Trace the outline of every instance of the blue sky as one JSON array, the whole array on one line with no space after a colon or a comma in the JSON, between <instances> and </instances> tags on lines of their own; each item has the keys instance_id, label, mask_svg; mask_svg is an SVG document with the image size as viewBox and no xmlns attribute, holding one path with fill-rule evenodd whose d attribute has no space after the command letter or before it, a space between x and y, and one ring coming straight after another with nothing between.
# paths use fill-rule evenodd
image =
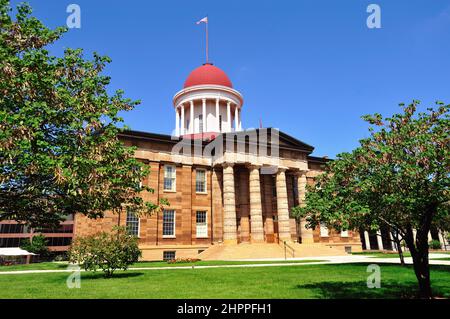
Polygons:
<instances>
[{"instance_id":1,"label":"blue sky","mask_svg":"<svg viewBox=\"0 0 450 319\"><path fill-rule=\"evenodd\" d=\"M210 37L210 60L229 75L235 88L243 94L245 100L242 115L244 128L258 127L260 117L265 127L275 127L315 147L314 155L334 157L338 153L352 150L361 138L367 135L367 125L360 119L360 115L377 112L386 115L399 111L398 103L421 99L424 107L439 99L450 104L450 0L394 0L384 1L340 0L252 1L234 0L220 1L168 0L150 1L138 0L118 1L96 0L29 0L36 16L52 27L64 25L67 17L66 7L73 2L81 6L82 29L71 29L50 51L59 56L65 47L84 48L88 59L94 50L113 59L106 72L112 77L111 91L122 88L129 98L142 100L142 104L124 116L127 125L136 130L170 134L174 126L175 118L171 98L181 88L189 72L204 62L204 27L194 23L208 14ZM381 6L381 29L367 29L367 6L373 2ZM20 1L12 1L13 6Z\"/></svg>"}]
</instances>

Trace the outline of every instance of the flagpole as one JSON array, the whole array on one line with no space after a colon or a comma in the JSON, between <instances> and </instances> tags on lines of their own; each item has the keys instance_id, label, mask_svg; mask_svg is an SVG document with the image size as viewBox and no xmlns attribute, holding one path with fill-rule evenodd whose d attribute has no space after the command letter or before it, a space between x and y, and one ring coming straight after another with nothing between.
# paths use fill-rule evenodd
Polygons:
<instances>
[{"instance_id":1,"label":"flagpole","mask_svg":"<svg viewBox=\"0 0 450 319\"><path fill-rule=\"evenodd\" d=\"M206 24L205 22L206 26L206 63L209 63L208 50L208 28L209 20Z\"/></svg>"}]
</instances>

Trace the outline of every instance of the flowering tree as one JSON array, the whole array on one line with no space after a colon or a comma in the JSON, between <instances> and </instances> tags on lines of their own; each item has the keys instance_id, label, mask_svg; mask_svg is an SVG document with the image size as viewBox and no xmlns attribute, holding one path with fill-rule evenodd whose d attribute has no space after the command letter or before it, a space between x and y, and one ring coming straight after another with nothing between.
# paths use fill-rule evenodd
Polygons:
<instances>
[{"instance_id":1,"label":"flowering tree","mask_svg":"<svg viewBox=\"0 0 450 319\"><path fill-rule=\"evenodd\" d=\"M426 112L417 113L418 100L409 105L402 105L404 112L385 119L379 114L364 116L365 120L371 124L369 137L360 141L360 146L350 153L339 154L336 160L329 163L325 173L319 176L315 187L308 188L305 206L294 209L298 217L306 217L309 227L315 227L322 221L335 229L378 229L383 225L390 227L406 244L412 256L415 272L419 285L420 297L430 298L432 294L430 282L428 233L431 227L441 227L449 219L450 147L449 132L450 128L449 115L449 106L437 101L435 108L428 108ZM418 231L414 237L414 230Z\"/></svg>"},{"instance_id":2,"label":"flowering tree","mask_svg":"<svg viewBox=\"0 0 450 319\"><path fill-rule=\"evenodd\" d=\"M102 270L106 277L111 277L116 269L127 270L130 265L138 261L141 254L138 245L138 240L136 236L129 235L125 227L121 227L115 226L112 232L102 232L94 235L83 237L77 237L74 241L68 253L70 263L78 264L88 271L93 271Z\"/></svg>"},{"instance_id":3,"label":"flowering tree","mask_svg":"<svg viewBox=\"0 0 450 319\"><path fill-rule=\"evenodd\" d=\"M31 15L31 8L25 4L18 5L15 20L12 16L8 0L0 0L0 219L13 219L22 221L34 227L55 225L67 215L73 213L81 213L93 218L102 217L105 210L120 211L125 205L138 213L150 213L160 205L143 201L139 195L140 191L152 191L139 183L148 173L147 169L133 157L134 149L126 147L118 139L118 126L123 121L118 112L132 110L139 102L124 98L121 90L110 96L106 90L111 78L101 75L105 65L110 62L110 58L94 54L93 60L84 60L82 50L67 49L62 57L51 56L45 47L59 39L66 30L65 28L49 29Z\"/></svg>"}]
</instances>

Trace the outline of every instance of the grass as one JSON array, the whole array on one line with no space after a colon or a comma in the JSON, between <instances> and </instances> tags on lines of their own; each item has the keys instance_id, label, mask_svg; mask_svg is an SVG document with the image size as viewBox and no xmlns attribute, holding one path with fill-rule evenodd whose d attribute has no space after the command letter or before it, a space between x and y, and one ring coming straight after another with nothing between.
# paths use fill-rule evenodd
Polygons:
<instances>
[{"instance_id":1,"label":"grass","mask_svg":"<svg viewBox=\"0 0 450 319\"><path fill-rule=\"evenodd\" d=\"M371 256L375 258L399 258L399 256L397 252L356 252L351 254L356 255L362 255ZM436 252L432 251L434 252L430 252L430 254L438 253L439 254L446 254L450 255L450 252L446 251L442 252ZM404 252L403 254L405 258L407 257L411 257L411 256L410 252ZM437 260L441 259L435 258L431 255L431 259Z\"/></svg>"},{"instance_id":2,"label":"grass","mask_svg":"<svg viewBox=\"0 0 450 319\"><path fill-rule=\"evenodd\" d=\"M363 255L376 258L399 258L399 256L397 252L355 252L356 253L352 253L352 255ZM411 257L410 253L408 252L404 252L404 257Z\"/></svg>"},{"instance_id":3,"label":"grass","mask_svg":"<svg viewBox=\"0 0 450 319\"><path fill-rule=\"evenodd\" d=\"M203 266L228 265L262 264L283 263L303 263L320 262L325 260L284 260L280 261L201 261L189 263L168 263L163 261L147 262L137 262L130 266L130 268L145 268L160 267ZM5 266L0 266L0 272L13 271L40 270L63 270L67 268L68 264L67 262L45 262L39 263Z\"/></svg>"},{"instance_id":4,"label":"grass","mask_svg":"<svg viewBox=\"0 0 450 319\"><path fill-rule=\"evenodd\" d=\"M368 275L367 264L344 264L328 265L304 265L285 267L225 268L164 270L117 272L111 279L104 278L101 273L81 273L81 289L68 289L66 285L67 273L22 274L0 275L0 298L179 298L291 298L410 298L415 296L417 291L417 282L411 267L388 264L381 265L381 289L368 289L366 283ZM431 266L432 285L435 294L442 297L450 298L450 266Z\"/></svg>"}]
</instances>

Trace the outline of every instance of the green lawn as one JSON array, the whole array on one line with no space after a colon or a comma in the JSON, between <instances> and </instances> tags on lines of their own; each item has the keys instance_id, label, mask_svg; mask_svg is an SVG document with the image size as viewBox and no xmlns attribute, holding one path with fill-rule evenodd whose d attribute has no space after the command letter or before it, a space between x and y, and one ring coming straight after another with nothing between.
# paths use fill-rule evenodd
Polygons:
<instances>
[{"instance_id":1,"label":"green lawn","mask_svg":"<svg viewBox=\"0 0 450 319\"><path fill-rule=\"evenodd\" d=\"M417 284L412 268L389 264L381 264L381 289L368 289L366 285L367 275L367 264L342 264L340 265L304 265L284 267L218 268L202 269L156 270L117 272L113 278L106 279L99 273L81 273L81 289L68 289L66 285L67 273L20 274L0 275L0 298L408 298L415 295ZM450 298L450 266L432 266L431 278L434 292L439 296Z\"/></svg>"},{"instance_id":2,"label":"green lawn","mask_svg":"<svg viewBox=\"0 0 450 319\"><path fill-rule=\"evenodd\" d=\"M375 258L399 258L399 256L397 252L356 252L351 254L356 255L361 255L372 256ZM430 254L436 254L436 253L441 254L445 254L450 255L450 252L446 251L448 252L443 251L445 252L430 252ZM404 252L404 257L411 257L411 254L408 252ZM431 259L435 259L440 260L436 258L435 258L431 255Z\"/></svg>"},{"instance_id":3,"label":"green lawn","mask_svg":"<svg viewBox=\"0 0 450 319\"><path fill-rule=\"evenodd\" d=\"M320 262L326 260L289 260L285 261L283 260L281 261L201 261L189 263L168 263L163 261L147 262L138 262L130 266L130 268L141 268L164 267L179 267L202 266L229 265L261 264L284 263L303 263ZM24 265L0 266L0 272L12 271L33 270L63 270L67 268L68 264L67 262L44 262L42 263L35 263Z\"/></svg>"}]
</instances>

